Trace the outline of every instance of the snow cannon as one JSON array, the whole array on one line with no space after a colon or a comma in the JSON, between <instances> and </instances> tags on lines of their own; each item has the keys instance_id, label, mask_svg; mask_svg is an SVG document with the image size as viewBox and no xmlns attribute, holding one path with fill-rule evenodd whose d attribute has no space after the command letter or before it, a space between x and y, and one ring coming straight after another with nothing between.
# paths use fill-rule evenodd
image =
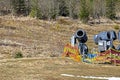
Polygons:
<instances>
[{"instance_id":1,"label":"snow cannon","mask_svg":"<svg viewBox=\"0 0 120 80\"><path fill-rule=\"evenodd\" d=\"M87 42L88 38L85 31L81 29L79 29L79 30L75 32L73 36L71 37L71 41L70 41L72 46L74 46L77 42L78 40L78 43L83 43Z\"/></svg>"},{"instance_id":2,"label":"snow cannon","mask_svg":"<svg viewBox=\"0 0 120 80\"><path fill-rule=\"evenodd\" d=\"M78 30L73 34L71 38L70 43L66 44L64 48L63 56L66 57L64 56L69 56L71 58L76 61L82 61L82 58L86 58L84 57L87 56L88 50L88 48L86 44L84 43L86 43L88 39L87 35L85 31L81 29Z\"/></svg>"},{"instance_id":3,"label":"snow cannon","mask_svg":"<svg viewBox=\"0 0 120 80\"><path fill-rule=\"evenodd\" d=\"M75 34L75 36L79 43L83 43L87 42L88 38L85 31L83 30L78 30Z\"/></svg>"},{"instance_id":4,"label":"snow cannon","mask_svg":"<svg viewBox=\"0 0 120 80\"><path fill-rule=\"evenodd\" d=\"M71 36L71 40L70 43L71 41L71 46L73 46L74 47L77 43L78 41L78 48L80 52L80 54L83 54L81 55L89 53L88 52L88 48L86 44L84 43L86 43L88 39L87 35L85 31L81 29L79 29L79 31L78 29L72 37Z\"/></svg>"},{"instance_id":5,"label":"snow cannon","mask_svg":"<svg viewBox=\"0 0 120 80\"><path fill-rule=\"evenodd\" d=\"M103 52L109 49L110 48L114 48L113 41L117 39L117 37L115 31L111 30L112 31L105 31L101 32L98 34L94 36L94 40L95 44L99 45L98 46L99 52Z\"/></svg>"},{"instance_id":6,"label":"snow cannon","mask_svg":"<svg viewBox=\"0 0 120 80\"><path fill-rule=\"evenodd\" d=\"M118 32L118 38L119 44L120 42L120 29ZM120 44L116 47L116 50L120 51Z\"/></svg>"}]
</instances>

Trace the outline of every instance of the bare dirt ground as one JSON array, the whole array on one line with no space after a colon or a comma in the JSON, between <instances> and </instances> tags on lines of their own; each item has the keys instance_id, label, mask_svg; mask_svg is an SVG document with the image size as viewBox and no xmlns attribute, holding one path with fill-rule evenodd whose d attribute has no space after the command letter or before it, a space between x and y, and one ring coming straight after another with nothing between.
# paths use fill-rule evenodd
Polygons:
<instances>
[{"instance_id":1,"label":"bare dirt ground","mask_svg":"<svg viewBox=\"0 0 120 80\"><path fill-rule=\"evenodd\" d=\"M23 17L20 18L16 17L2 17L4 16L0 17L0 75L0 80L92 80L90 79L86 79L74 77L64 77L60 75L63 74L69 74L83 76L94 76L113 77L111 76L119 77L120 75L120 66L109 65L97 64L88 64L75 62L70 59L66 58L60 58L61 55L63 51L64 45L70 41L70 38L75 31L79 29L84 29L87 33L89 39L87 43L86 44L88 45L89 49L90 50L95 47L95 48L98 47L94 44L93 40L93 36L101 31L115 30L117 33L119 29L116 30L115 27L117 25L119 28L120 24L107 25L103 24L98 25L94 25L92 26L83 24L78 20L74 20L66 18L62 18L58 19L55 21L46 21L29 18ZM22 59L16 59L14 58L16 53L18 53L18 51L22 53L24 58ZM116 40L114 44L115 44L115 46L119 45L118 41Z\"/></svg>"}]
</instances>

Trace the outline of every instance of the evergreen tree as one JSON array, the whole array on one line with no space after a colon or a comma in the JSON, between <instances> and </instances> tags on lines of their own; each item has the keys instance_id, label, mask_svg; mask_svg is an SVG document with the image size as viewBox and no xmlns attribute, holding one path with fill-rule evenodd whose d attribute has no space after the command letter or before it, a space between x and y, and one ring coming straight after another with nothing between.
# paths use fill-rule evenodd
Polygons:
<instances>
[{"instance_id":1,"label":"evergreen tree","mask_svg":"<svg viewBox=\"0 0 120 80\"><path fill-rule=\"evenodd\" d=\"M115 14L116 16L115 10L115 6L116 0L106 0L106 8L107 12L106 10L106 16L111 19L113 19L111 20L115 19Z\"/></svg>"},{"instance_id":2,"label":"evergreen tree","mask_svg":"<svg viewBox=\"0 0 120 80\"><path fill-rule=\"evenodd\" d=\"M85 23L88 21L89 17L89 11L87 5L86 0L81 0L80 5L81 6L80 11L80 19Z\"/></svg>"},{"instance_id":3,"label":"evergreen tree","mask_svg":"<svg viewBox=\"0 0 120 80\"><path fill-rule=\"evenodd\" d=\"M80 10L79 8L80 4L80 0L66 0L67 2L67 3L69 10L69 17L73 18L74 19L78 19L79 17L79 11L80 13L79 9Z\"/></svg>"},{"instance_id":4,"label":"evergreen tree","mask_svg":"<svg viewBox=\"0 0 120 80\"><path fill-rule=\"evenodd\" d=\"M13 10L14 14L19 15L25 15L26 11L26 9L25 0L11 0L13 8Z\"/></svg>"},{"instance_id":5,"label":"evergreen tree","mask_svg":"<svg viewBox=\"0 0 120 80\"><path fill-rule=\"evenodd\" d=\"M57 0L53 0L53 8L51 10L51 15L50 13L51 19L56 19L57 15L58 17L59 9L58 11L59 7L58 2Z\"/></svg>"},{"instance_id":6,"label":"evergreen tree","mask_svg":"<svg viewBox=\"0 0 120 80\"><path fill-rule=\"evenodd\" d=\"M38 4L38 0L32 0L31 3L31 8L30 15L31 17L35 17L39 19L41 18L41 14Z\"/></svg>"},{"instance_id":7,"label":"evergreen tree","mask_svg":"<svg viewBox=\"0 0 120 80\"><path fill-rule=\"evenodd\" d=\"M65 0L58 0L59 2L59 15L62 16L69 16L69 11L67 6Z\"/></svg>"}]
</instances>

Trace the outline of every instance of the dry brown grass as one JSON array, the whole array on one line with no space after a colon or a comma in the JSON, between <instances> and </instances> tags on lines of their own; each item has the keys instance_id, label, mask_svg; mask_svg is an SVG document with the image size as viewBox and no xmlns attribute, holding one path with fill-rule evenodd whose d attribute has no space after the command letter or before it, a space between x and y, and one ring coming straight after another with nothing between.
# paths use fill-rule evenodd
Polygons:
<instances>
[{"instance_id":1,"label":"dry brown grass","mask_svg":"<svg viewBox=\"0 0 120 80\"><path fill-rule=\"evenodd\" d=\"M73 78L69 77L64 77L60 75L63 74L71 74L77 76L77 75L82 76L99 76L108 77L112 77L114 76L119 77L120 71L119 73L120 67L118 66L113 66L107 65L109 66L100 65L90 64L78 63L66 58L67 59L63 58L29 58L25 59L12 59L4 60L0 61L0 80L92 80L90 79L85 79L74 77ZM93 80L98 80L96 79L95 79Z\"/></svg>"},{"instance_id":2,"label":"dry brown grass","mask_svg":"<svg viewBox=\"0 0 120 80\"><path fill-rule=\"evenodd\" d=\"M25 56L23 57L33 57L50 56L58 56L63 52L63 48L65 44L69 42L70 40L71 35L77 30L80 29L84 29L87 33L89 39L87 43L88 46L90 50L96 46L93 41L93 35L97 34L102 31L115 30L114 28L115 24L111 25L102 25L104 24L90 26L88 25L83 24L78 20L74 20L67 18L61 18L56 20L58 21L46 21L28 18L23 17L19 18L18 17L10 18L7 19L7 17L0 17L0 35L1 41L7 40L5 41L11 41L11 43L6 43L8 45L4 45L5 43L1 43L1 44L0 48L5 48L6 51L9 50L9 46L13 51L9 52L12 56L17 50L23 52L21 53ZM114 44L116 45L119 43L117 42ZM17 43L21 44L23 45L18 45ZM2 53L4 53L4 51L2 52L0 49L1 52ZM120 25L118 24L117 24L118 26ZM118 31L117 29L116 32ZM62 20L62 24L61 22Z\"/></svg>"},{"instance_id":3,"label":"dry brown grass","mask_svg":"<svg viewBox=\"0 0 120 80\"><path fill-rule=\"evenodd\" d=\"M95 25L91 26L83 24L78 20L66 19L62 21L62 25L59 21L60 20L54 21L47 21L39 20L28 18L9 18L9 19L2 17L0 17L0 67L0 80L90 80L92 79L87 79L64 77L59 74L61 74L67 73L65 74L70 74L84 76L120 76L120 67L118 66L114 66L98 64L90 64L78 63L73 61L69 59L65 59L57 57L58 56L63 52L63 48L65 44L69 42L70 40L71 35L78 29L83 29L87 32L89 40L88 40L87 44L90 50L95 47L96 49L96 46L93 41L93 35L94 35L102 31L111 30L115 30L113 25ZM14 57L15 53L20 51L23 55L23 56L27 58L24 59L10 59ZM118 41L115 41L113 44L118 45ZM38 57L43 57L41 58L36 58ZM118 31L117 29L116 32ZM57 58L52 58L55 57Z\"/></svg>"}]
</instances>

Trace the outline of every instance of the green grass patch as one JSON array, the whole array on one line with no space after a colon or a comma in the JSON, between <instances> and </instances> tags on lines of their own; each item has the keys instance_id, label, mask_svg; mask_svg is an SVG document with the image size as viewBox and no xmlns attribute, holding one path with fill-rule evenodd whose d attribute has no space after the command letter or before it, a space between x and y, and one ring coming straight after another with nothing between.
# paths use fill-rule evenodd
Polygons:
<instances>
[{"instance_id":1,"label":"green grass patch","mask_svg":"<svg viewBox=\"0 0 120 80\"><path fill-rule=\"evenodd\" d=\"M20 52L16 52L15 54L15 58L23 58L23 54Z\"/></svg>"},{"instance_id":2,"label":"green grass patch","mask_svg":"<svg viewBox=\"0 0 120 80\"><path fill-rule=\"evenodd\" d=\"M115 25L114 28L115 30L119 30L119 25Z\"/></svg>"}]
</instances>

